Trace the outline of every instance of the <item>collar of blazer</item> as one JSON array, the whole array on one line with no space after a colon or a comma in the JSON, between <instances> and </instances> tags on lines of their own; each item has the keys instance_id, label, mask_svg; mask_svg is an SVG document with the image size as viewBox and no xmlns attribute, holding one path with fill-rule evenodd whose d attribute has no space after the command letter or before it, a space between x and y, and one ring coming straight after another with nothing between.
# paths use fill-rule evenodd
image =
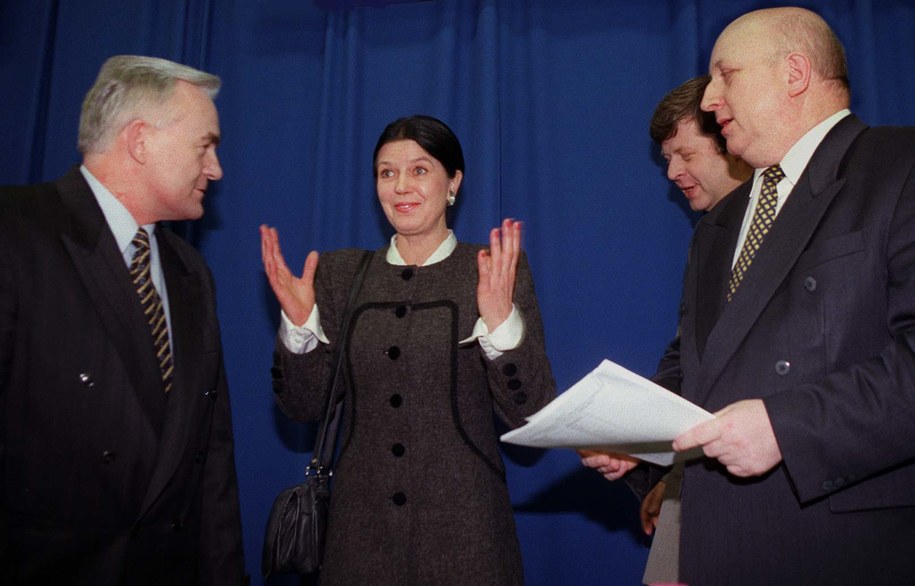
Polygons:
<instances>
[{"instance_id":1,"label":"collar of blazer","mask_svg":"<svg viewBox=\"0 0 915 586\"><path fill-rule=\"evenodd\" d=\"M707 219L715 228L709 238L697 238L695 256L698 263L695 288L696 296L692 301L694 306L707 305L715 310L697 314L696 334L697 347L701 349L700 377L695 388L702 395L696 398L702 403L724 368L737 350L775 293L793 269L798 258L807 247L824 214L845 182L841 172L843 160L856 139L867 127L852 114L839 122L821 142L770 230L739 290L730 303L724 301L727 279L750 188L745 185L721 206L710 213ZM698 334L708 332L707 337L700 339Z\"/></svg>"}]
</instances>

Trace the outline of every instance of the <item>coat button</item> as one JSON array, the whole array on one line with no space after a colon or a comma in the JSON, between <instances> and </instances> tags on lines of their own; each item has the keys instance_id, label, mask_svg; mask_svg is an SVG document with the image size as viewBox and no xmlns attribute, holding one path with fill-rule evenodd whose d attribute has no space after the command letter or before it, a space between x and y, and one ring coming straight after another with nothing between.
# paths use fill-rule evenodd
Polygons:
<instances>
[{"instance_id":1,"label":"coat button","mask_svg":"<svg viewBox=\"0 0 915 586\"><path fill-rule=\"evenodd\" d=\"M401 395L396 393L390 396L389 402L393 408L399 408L403 404L403 400Z\"/></svg>"},{"instance_id":2,"label":"coat button","mask_svg":"<svg viewBox=\"0 0 915 586\"><path fill-rule=\"evenodd\" d=\"M194 455L194 459L196 463L201 463L204 459L204 452L200 451L199 451Z\"/></svg>"},{"instance_id":3,"label":"coat button","mask_svg":"<svg viewBox=\"0 0 915 586\"><path fill-rule=\"evenodd\" d=\"M414 273L413 269L409 268L407 268L402 271L401 276L401 277L404 281L408 281L412 278Z\"/></svg>"},{"instance_id":4,"label":"coat button","mask_svg":"<svg viewBox=\"0 0 915 586\"><path fill-rule=\"evenodd\" d=\"M829 480L827 480L822 483L822 489L826 491L830 491L834 489L834 485L833 481Z\"/></svg>"},{"instance_id":5,"label":"coat button","mask_svg":"<svg viewBox=\"0 0 915 586\"><path fill-rule=\"evenodd\" d=\"M101 460L103 464L110 464L115 462L117 458L116 453L107 450L103 451Z\"/></svg>"},{"instance_id":6,"label":"coat button","mask_svg":"<svg viewBox=\"0 0 915 586\"><path fill-rule=\"evenodd\" d=\"M93 379L90 374L86 373L79 373L78 377L81 384L87 387L93 387L95 383Z\"/></svg>"},{"instance_id":7,"label":"coat button","mask_svg":"<svg viewBox=\"0 0 915 586\"><path fill-rule=\"evenodd\" d=\"M391 360L395 360L399 357L401 352L399 348L395 345L396 346L392 346L385 351L385 353Z\"/></svg>"},{"instance_id":8,"label":"coat button","mask_svg":"<svg viewBox=\"0 0 915 586\"><path fill-rule=\"evenodd\" d=\"M790 362L782 360L776 362L775 367L776 372L780 375L785 375L789 373L790 369Z\"/></svg>"},{"instance_id":9,"label":"coat button","mask_svg":"<svg viewBox=\"0 0 915 586\"><path fill-rule=\"evenodd\" d=\"M804 287L808 292L812 292L816 290L817 286L817 282L815 278L809 276L804 279Z\"/></svg>"},{"instance_id":10,"label":"coat button","mask_svg":"<svg viewBox=\"0 0 915 586\"><path fill-rule=\"evenodd\" d=\"M405 447L400 443L395 443L392 447L392 452L395 457L402 457L405 453Z\"/></svg>"},{"instance_id":11,"label":"coat button","mask_svg":"<svg viewBox=\"0 0 915 586\"><path fill-rule=\"evenodd\" d=\"M407 313L407 307L402 305L396 308L394 313L397 318L403 318Z\"/></svg>"},{"instance_id":12,"label":"coat button","mask_svg":"<svg viewBox=\"0 0 915 586\"><path fill-rule=\"evenodd\" d=\"M506 363L502 368L502 372L505 376L509 377L513 377L517 372L517 366L513 363Z\"/></svg>"},{"instance_id":13,"label":"coat button","mask_svg":"<svg viewBox=\"0 0 915 586\"><path fill-rule=\"evenodd\" d=\"M396 492L392 497L393 503L397 506L403 506L407 500L406 495L401 492Z\"/></svg>"},{"instance_id":14,"label":"coat button","mask_svg":"<svg viewBox=\"0 0 915 586\"><path fill-rule=\"evenodd\" d=\"M183 528L183 522L180 518L176 518L172 520L171 526L172 530L176 532L180 532Z\"/></svg>"},{"instance_id":15,"label":"coat button","mask_svg":"<svg viewBox=\"0 0 915 586\"><path fill-rule=\"evenodd\" d=\"M218 393L217 393L216 389L209 389L203 392L204 396L212 400L216 399Z\"/></svg>"}]
</instances>

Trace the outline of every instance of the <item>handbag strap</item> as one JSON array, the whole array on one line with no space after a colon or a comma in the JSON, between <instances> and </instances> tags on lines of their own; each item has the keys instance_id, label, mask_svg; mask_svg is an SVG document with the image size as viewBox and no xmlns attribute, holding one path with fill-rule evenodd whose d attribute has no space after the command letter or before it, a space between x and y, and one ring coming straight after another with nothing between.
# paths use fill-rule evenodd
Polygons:
<instances>
[{"instance_id":1,"label":"handbag strap","mask_svg":"<svg viewBox=\"0 0 915 586\"><path fill-rule=\"evenodd\" d=\"M335 351L333 373L330 381L324 418L319 429L311 463L306 471L306 475L312 470L321 472L330 467L338 434L344 394L340 393L338 398L337 388L343 361L344 349L349 332L349 327L355 301L361 288L368 265L373 255L372 251L366 249L361 257L349 295L339 335L339 341Z\"/></svg>"}]
</instances>

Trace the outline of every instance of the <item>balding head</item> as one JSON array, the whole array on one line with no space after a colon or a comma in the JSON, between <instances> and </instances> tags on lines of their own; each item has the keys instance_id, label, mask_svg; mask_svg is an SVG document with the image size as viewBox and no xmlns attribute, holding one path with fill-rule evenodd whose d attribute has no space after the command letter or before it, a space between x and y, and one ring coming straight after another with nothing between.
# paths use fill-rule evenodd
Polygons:
<instances>
[{"instance_id":1,"label":"balding head","mask_svg":"<svg viewBox=\"0 0 915 586\"><path fill-rule=\"evenodd\" d=\"M754 11L735 20L728 28L739 27L744 23L757 25L764 33L769 45L772 59L782 58L793 52L804 54L809 59L812 71L822 82L832 82L838 91L849 89L847 65L843 46L828 24L818 14L806 9L795 7L784 7Z\"/></svg>"},{"instance_id":2,"label":"balding head","mask_svg":"<svg viewBox=\"0 0 915 586\"><path fill-rule=\"evenodd\" d=\"M847 72L843 48L826 22L816 14L806 9L790 7L755 11L742 16L727 26L716 41L710 64L711 81L706 91L702 106L704 110L714 111L728 141L728 150L758 168L779 162L790 147L811 128L839 110L848 107L849 99Z\"/></svg>"}]
</instances>

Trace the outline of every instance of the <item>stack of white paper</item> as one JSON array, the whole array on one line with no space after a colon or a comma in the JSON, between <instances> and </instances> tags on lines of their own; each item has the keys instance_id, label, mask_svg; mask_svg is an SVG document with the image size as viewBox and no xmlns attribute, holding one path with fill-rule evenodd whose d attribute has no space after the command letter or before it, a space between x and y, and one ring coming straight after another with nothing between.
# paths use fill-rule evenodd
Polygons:
<instances>
[{"instance_id":1,"label":"stack of white paper","mask_svg":"<svg viewBox=\"0 0 915 586\"><path fill-rule=\"evenodd\" d=\"M567 448L590 449L628 454L647 461L662 465L672 464L676 460L701 455L701 451L677 455L672 450L672 440L697 424L713 418L711 413L646 379L608 360L604 360L598 367L538 412L527 418L528 424L501 436L503 442L542 448Z\"/></svg>"}]
</instances>

